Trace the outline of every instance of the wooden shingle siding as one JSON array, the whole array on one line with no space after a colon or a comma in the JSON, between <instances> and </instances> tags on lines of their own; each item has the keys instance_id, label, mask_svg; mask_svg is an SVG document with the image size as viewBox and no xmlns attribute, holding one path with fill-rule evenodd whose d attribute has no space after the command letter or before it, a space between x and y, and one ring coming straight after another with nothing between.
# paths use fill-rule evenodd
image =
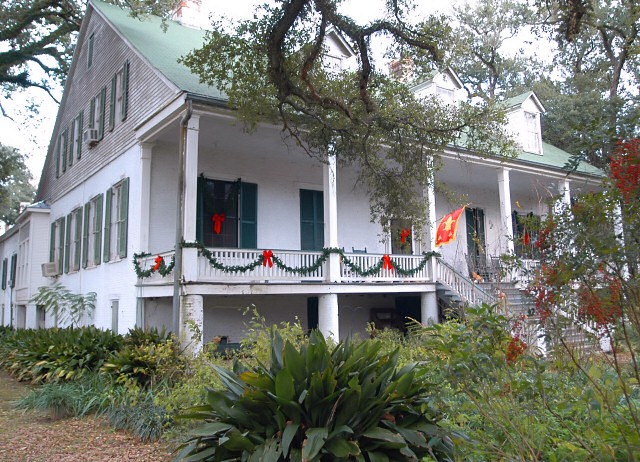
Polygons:
<instances>
[{"instance_id":1,"label":"wooden shingle siding","mask_svg":"<svg viewBox=\"0 0 640 462\"><path fill-rule=\"evenodd\" d=\"M89 8L88 23L83 28L70 73L49 148L47 160L43 169L37 200L47 199L55 201L123 153L135 143L134 127L175 96L175 89L168 86L116 33L97 13ZM90 112L91 100L98 95L103 98L106 129L101 140L92 149L84 142L81 147L81 159L68 166L59 165L61 159L55 158L56 142L65 130L69 130L73 121L81 111L85 111L81 134L88 128L92 116ZM124 70L128 78L128 88L124 88L126 101L123 114L117 106L113 130L109 132L112 79L115 74ZM94 53L91 67L87 69L87 59L88 37L94 33ZM101 93L104 87L107 93ZM60 176L56 179L56 170Z\"/></svg>"}]
</instances>

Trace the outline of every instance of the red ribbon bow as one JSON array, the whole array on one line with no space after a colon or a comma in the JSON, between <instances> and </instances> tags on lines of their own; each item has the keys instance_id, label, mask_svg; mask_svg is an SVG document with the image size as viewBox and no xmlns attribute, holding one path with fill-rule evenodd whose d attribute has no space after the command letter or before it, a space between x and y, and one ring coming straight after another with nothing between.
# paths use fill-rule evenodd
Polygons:
<instances>
[{"instance_id":1,"label":"red ribbon bow","mask_svg":"<svg viewBox=\"0 0 640 462\"><path fill-rule=\"evenodd\" d=\"M263 266L267 266L268 263L269 267L273 267L273 263L272 258L273 254L271 250L264 250L263 253L263 258L264 256L263 262Z\"/></svg>"},{"instance_id":2,"label":"red ribbon bow","mask_svg":"<svg viewBox=\"0 0 640 462\"><path fill-rule=\"evenodd\" d=\"M155 265L152 270L152 272L154 272L158 269L160 265L163 260L163 256L162 258L159 254L155 260L154 260L156 264Z\"/></svg>"},{"instance_id":3,"label":"red ribbon bow","mask_svg":"<svg viewBox=\"0 0 640 462\"><path fill-rule=\"evenodd\" d=\"M393 266L389 255L383 255L383 259L384 263L383 268L385 270L391 270L392 273L393 271Z\"/></svg>"},{"instance_id":4,"label":"red ribbon bow","mask_svg":"<svg viewBox=\"0 0 640 462\"><path fill-rule=\"evenodd\" d=\"M225 214L216 214L214 215L213 215L212 219L214 223L214 230L217 235L221 232L221 223L225 221Z\"/></svg>"},{"instance_id":5,"label":"red ribbon bow","mask_svg":"<svg viewBox=\"0 0 640 462\"><path fill-rule=\"evenodd\" d=\"M401 230L401 242L404 243L406 238L409 237L410 233L410 229L408 228Z\"/></svg>"},{"instance_id":6,"label":"red ribbon bow","mask_svg":"<svg viewBox=\"0 0 640 462\"><path fill-rule=\"evenodd\" d=\"M526 232L523 238L523 241L524 245L529 245L530 241L530 237L528 233L529 232Z\"/></svg>"}]
</instances>

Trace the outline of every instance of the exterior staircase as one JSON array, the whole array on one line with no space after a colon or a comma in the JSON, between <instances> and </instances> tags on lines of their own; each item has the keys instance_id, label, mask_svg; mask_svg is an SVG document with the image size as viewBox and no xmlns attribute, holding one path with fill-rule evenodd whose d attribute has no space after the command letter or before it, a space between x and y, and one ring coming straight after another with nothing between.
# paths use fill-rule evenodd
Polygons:
<instances>
[{"instance_id":1,"label":"exterior staircase","mask_svg":"<svg viewBox=\"0 0 640 462\"><path fill-rule=\"evenodd\" d=\"M512 317L520 317L523 321L522 333L523 341L529 345L536 345L542 354L546 354L560 351L564 348L560 339L570 348L579 354L592 354L599 351L607 350L606 345L601 345L596 336L597 332L593 327L571 321L569 315L559 310L555 313L557 317L557 323L551 322L550 325L556 325L557 329L541 329L533 298L521 289L519 281L501 282L474 282L440 259L438 259L436 270L437 292L441 313L446 313L447 309L454 310L465 305L477 305L483 302L491 304L503 303L505 308L505 315Z\"/></svg>"}]
</instances>

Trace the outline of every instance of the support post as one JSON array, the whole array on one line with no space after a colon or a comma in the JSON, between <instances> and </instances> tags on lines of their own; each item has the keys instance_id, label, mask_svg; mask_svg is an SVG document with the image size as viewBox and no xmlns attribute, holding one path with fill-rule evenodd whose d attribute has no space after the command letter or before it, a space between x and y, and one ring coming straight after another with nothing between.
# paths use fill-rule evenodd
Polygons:
<instances>
[{"instance_id":1,"label":"support post","mask_svg":"<svg viewBox=\"0 0 640 462\"><path fill-rule=\"evenodd\" d=\"M331 337L335 342L339 342L339 319L338 294L325 294L318 297L318 328L325 338Z\"/></svg>"},{"instance_id":2,"label":"support post","mask_svg":"<svg viewBox=\"0 0 640 462\"><path fill-rule=\"evenodd\" d=\"M498 168L498 180L500 204L500 211L502 235L506 241L506 245L502 245L502 251L508 254L513 254L515 249L512 219L512 208L510 190L510 169L504 167Z\"/></svg>"},{"instance_id":3,"label":"support post","mask_svg":"<svg viewBox=\"0 0 640 462\"><path fill-rule=\"evenodd\" d=\"M439 322L439 315L438 310L437 295L435 291L431 292L425 292L421 293L421 323L426 326L427 325L431 325Z\"/></svg>"},{"instance_id":4,"label":"support post","mask_svg":"<svg viewBox=\"0 0 640 462\"><path fill-rule=\"evenodd\" d=\"M183 237L186 242L192 242L196 240L197 191L198 161L199 137L199 116L194 114L189 120L187 126L184 171L184 193ZM186 248L182 250L182 270L183 280L187 282L197 280L197 249L193 248Z\"/></svg>"},{"instance_id":5,"label":"support post","mask_svg":"<svg viewBox=\"0 0 640 462\"><path fill-rule=\"evenodd\" d=\"M434 178L430 183L426 191L426 195L428 210L429 227L428 231L429 249L431 251L435 251L436 235L438 226L436 212ZM436 283L436 269L437 261L435 257L432 257L430 263L431 280Z\"/></svg>"},{"instance_id":6,"label":"support post","mask_svg":"<svg viewBox=\"0 0 640 462\"><path fill-rule=\"evenodd\" d=\"M149 252L149 237L150 215L151 189L151 169L152 153L153 143L140 143L141 182L140 199L140 226L138 247L141 252Z\"/></svg>"},{"instance_id":7,"label":"support post","mask_svg":"<svg viewBox=\"0 0 640 462\"><path fill-rule=\"evenodd\" d=\"M323 187L324 191L323 195L324 207L324 243L325 247L334 248L338 248L338 231L337 194L336 159L335 154L329 154L327 161L323 166ZM328 282L340 282L340 256L332 252L327 259L327 273L325 276Z\"/></svg>"},{"instance_id":8,"label":"support post","mask_svg":"<svg viewBox=\"0 0 640 462\"><path fill-rule=\"evenodd\" d=\"M187 295L181 297L180 321L181 329L183 333L181 339L186 347L193 353L199 352L202 348L203 320L203 297L200 295ZM198 339L194 334L198 332L202 335Z\"/></svg>"}]
</instances>

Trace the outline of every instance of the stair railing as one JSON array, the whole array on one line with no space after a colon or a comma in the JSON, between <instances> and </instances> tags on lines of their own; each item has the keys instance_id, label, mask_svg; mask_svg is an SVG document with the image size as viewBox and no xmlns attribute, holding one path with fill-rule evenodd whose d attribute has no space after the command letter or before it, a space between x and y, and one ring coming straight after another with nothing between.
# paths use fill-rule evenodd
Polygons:
<instances>
[{"instance_id":1,"label":"stair railing","mask_svg":"<svg viewBox=\"0 0 640 462\"><path fill-rule=\"evenodd\" d=\"M495 304L497 300L495 297L485 291L479 286L463 275L450 265L440 258L436 258L436 270L435 281L441 283L458 295L464 303L471 305L476 305L482 303Z\"/></svg>"}]
</instances>

